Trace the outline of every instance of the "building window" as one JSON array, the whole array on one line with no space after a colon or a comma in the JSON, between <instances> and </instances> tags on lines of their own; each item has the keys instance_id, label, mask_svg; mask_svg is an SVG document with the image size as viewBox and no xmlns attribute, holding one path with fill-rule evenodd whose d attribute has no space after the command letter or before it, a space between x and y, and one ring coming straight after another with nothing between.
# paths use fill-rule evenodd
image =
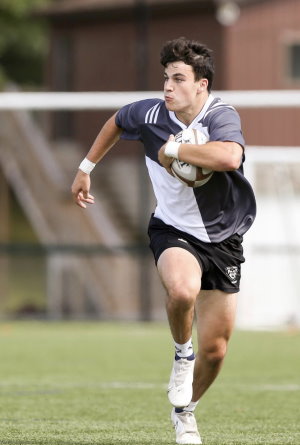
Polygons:
<instances>
[{"instance_id":1,"label":"building window","mask_svg":"<svg viewBox=\"0 0 300 445\"><path fill-rule=\"evenodd\" d=\"M291 80L300 80L300 42L298 43L294 43L289 46L289 72L290 76L289 76Z\"/></svg>"},{"instance_id":2,"label":"building window","mask_svg":"<svg viewBox=\"0 0 300 445\"><path fill-rule=\"evenodd\" d=\"M53 43L53 55L52 78L52 82L54 91L73 91L74 52L73 41L70 35L61 34L63 35L57 35ZM72 139L74 136L74 112L68 111L58 111L54 114L53 131L54 139Z\"/></svg>"},{"instance_id":3,"label":"building window","mask_svg":"<svg viewBox=\"0 0 300 445\"><path fill-rule=\"evenodd\" d=\"M298 88L300 84L300 33L290 33L285 35L283 39L283 48L282 71L282 79L284 83L284 86L292 88Z\"/></svg>"}]
</instances>

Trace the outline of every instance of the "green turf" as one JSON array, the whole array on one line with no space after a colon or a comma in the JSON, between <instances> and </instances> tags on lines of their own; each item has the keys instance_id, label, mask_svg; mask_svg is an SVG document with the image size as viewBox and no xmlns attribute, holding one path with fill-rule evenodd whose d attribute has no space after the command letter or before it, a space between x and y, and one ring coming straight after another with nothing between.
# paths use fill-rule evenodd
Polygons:
<instances>
[{"instance_id":1,"label":"green turf","mask_svg":"<svg viewBox=\"0 0 300 445\"><path fill-rule=\"evenodd\" d=\"M167 326L163 324L51 323L0 323L0 349L1 353L0 378L0 444L11 445L33 445L138 444L175 444L173 431L169 420L170 408L165 391L172 360L172 344ZM300 334L296 332L260 333L235 332L231 342L229 353L221 375L203 399L196 414L204 444L210 445L245 444L286 444L300 444Z\"/></svg>"}]
</instances>

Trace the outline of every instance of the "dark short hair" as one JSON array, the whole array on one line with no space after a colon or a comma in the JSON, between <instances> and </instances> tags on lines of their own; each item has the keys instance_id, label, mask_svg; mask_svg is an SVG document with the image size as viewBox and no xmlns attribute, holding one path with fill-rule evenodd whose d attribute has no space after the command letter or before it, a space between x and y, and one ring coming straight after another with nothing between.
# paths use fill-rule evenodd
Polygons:
<instances>
[{"instance_id":1,"label":"dark short hair","mask_svg":"<svg viewBox=\"0 0 300 445\"><path fill-rule=\"evenodd\" d=\"M184 37L181 37L176 39L168 41L163 47L160 54L160 63L165 67L170 63L178 61L181 61L188 65L192 66L195 76L195 81L205 78L208 80L208 91L211 91L214 73L214 64L211 50L205 45L193 40L189 40Z\"/></svg>"}]
</instances>

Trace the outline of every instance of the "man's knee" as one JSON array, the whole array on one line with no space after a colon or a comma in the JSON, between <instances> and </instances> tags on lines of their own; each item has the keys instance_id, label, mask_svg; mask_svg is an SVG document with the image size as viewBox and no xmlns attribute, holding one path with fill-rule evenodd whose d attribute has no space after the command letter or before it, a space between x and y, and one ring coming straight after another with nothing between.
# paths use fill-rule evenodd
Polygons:
<instances>
[{"instance_id":1,"label":"man's knee","mask_svg":"<svg viewBox=\"0 0 300 445\"><path fill-rule=\"evenodd\" d=\"M205 345L202 345L201 349L199 351L199 356L200 360L205 360L209 365L214 366L212 367L217 366L222 363L225 357L227 350L227 340L223 338L222 339L218 339L211 341Z\"/></svg>"},{"instance_id":2,"label":"man's knee","mask_svg":"<svg viewBox=\"0 0 300 445\"><path fill-rule=\"evenodd\" d=\"M183 309L189 309L190 307L194 307L195 301L200 290L196 285L181 282L177 282L172 284L167 290L167 304L175 307L179 307Z\"/></svg>"}]
</instances>

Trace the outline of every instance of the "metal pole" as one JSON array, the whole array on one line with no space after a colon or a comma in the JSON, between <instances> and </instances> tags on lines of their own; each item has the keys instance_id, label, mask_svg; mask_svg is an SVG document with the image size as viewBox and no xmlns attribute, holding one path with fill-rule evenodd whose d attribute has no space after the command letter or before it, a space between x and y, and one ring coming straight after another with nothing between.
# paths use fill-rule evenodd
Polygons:
<instances>
[{"instance_id":1,"label":"metal pole","mask_svg":"<svg viewBox=\"0 0 300 445\"><path fill-rule=\"evenodd\" d=\"M145 234L149 216L147 211L149 207L149 182L147 173L144 162L145 163L143 150L141 150L141 155L139 161L139 219L140 237L139 241L140 245L139 257L140 261L139 287L140 303L140 319L146 321L151 320L151 289L149 271L149 256L147 250L147 240ZM149 10L144 0L136 0L135 16L136 24L136 64L137 86L137 90L147 90L149 86L148 83L148 36L149 14Z\"/></svg>"}]
</instances>

